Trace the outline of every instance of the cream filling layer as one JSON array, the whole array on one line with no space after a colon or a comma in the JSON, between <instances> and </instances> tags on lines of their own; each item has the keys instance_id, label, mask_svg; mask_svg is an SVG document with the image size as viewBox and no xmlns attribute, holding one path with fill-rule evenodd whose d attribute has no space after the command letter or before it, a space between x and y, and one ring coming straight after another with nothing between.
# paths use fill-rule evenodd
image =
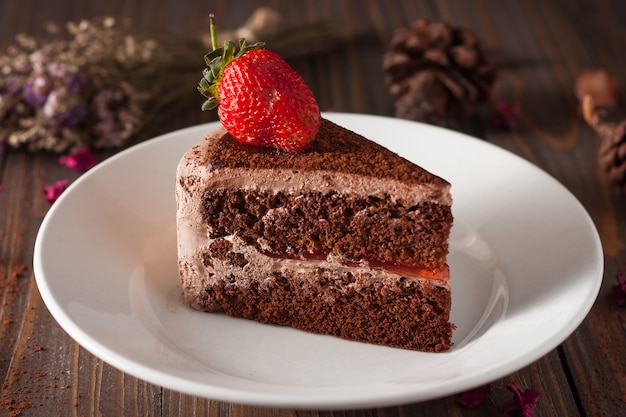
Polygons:
<instances>
[{"instance_id":1,"label":"cream filling layer","mask_svg":"<svg viewBox=\"0 0 626 417\"><path fill-rule=\"evenodd\" d=\"M309 171L301 171L293 169L265 169L221 168L202 165L202 141L183 156L177 168L177 178L188 179L187 183L193 188L191 195L200 198L204 190L212 188L240 189L244 190L269 191L274 193L283 192L287 194L298 194L311 191L325 193L333 191L345 195L363 195L389 198L394 202L400 202L407 207L430 201L443 205L452 205L452 198L450 192L450 185L436 187L431 184L407 184L397 180L319 170Z\"/></svg>"},{"instance_id":2,"label":"cream filling layer","mask_svg":"<svg viewBox=\"0 0 626 417\"><path fill-rule=\"evenodd\" d=\"M226 256L222 259L212 257L208 266L204 261L206 254L210 252L210 246L215 240L207 237L207 232L180 218L178 244L179 260L191 267L196 278L200 277L201 281L200 286L207 285L214 279L218 279L218 275L227 276L231 274L236 275L239 285L248 286L253 281L262 282L273 278L273 273L293 272L299 279L308 279L314 276L312 272L320 269L342 273L361 274L367 274L369 279L375 282L395 281L402 277L408 282L414 281L449 289L450 285L449 277L442 279L434 279L427 277L406 275L394 273L379 267L372 268L366 261L362 261L357 265L347 265L338 257L329 255L326 259L296 259L278 258L261 253L253 246L249 245L237 236L232 235L224 238L231 243L231 252L243 255L247 264L243 266L234 265Z\"/></svg>"}]
</instances>

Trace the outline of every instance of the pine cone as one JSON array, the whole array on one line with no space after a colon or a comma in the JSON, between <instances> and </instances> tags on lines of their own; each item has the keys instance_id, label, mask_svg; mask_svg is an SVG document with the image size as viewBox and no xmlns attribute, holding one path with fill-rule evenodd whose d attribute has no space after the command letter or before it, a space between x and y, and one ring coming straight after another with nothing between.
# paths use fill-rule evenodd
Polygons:
<instances>
[{"instance_id":1,"label":"pine cone","mask_svg":"<svg viewBox=\"0 0 626 417\"><path fill-rule=\"evenodd\" d=\"M605 173L610 184L616 187L621 195L626 195L626 119L615 125L610 133L603 136L598 152L598 162L599 166Z\"/></svg>"},{"instance_id":2,"label":"pine cone","mask_svg":"<svg viewBox=\"0 0 626 417\"><path fill-rule=\"evenodd\" d=\"M386 75L385 82L395 100L396 117L420 121L443 126L454 127L459 118L467 118L476 115L476 104L487 102L490 98L491 91L496 75L495 66L482 43L467 29L455 28L444 22L429 22L425 20L417 20L408 28L401 28L396 31L383 58L383 69Z\"/></svg>"}]
</instances>

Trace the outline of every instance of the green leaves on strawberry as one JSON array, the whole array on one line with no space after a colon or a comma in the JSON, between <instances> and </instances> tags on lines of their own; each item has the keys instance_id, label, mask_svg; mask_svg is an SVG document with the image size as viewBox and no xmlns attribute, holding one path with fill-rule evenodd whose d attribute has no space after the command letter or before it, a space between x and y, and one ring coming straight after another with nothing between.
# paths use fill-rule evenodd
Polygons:
<instances>
[{"instance_id":1,"label":"green leaves on strawberry","mask_svg":"<svg viewBox=\"0 0 626 417\"><path fill-rule=\"evenodd\" d=\"M321 119L318 105L312 93L300 75L277 54L269 50L263 49L263 42L248 46L242 38L237 51L233 42L225 41L222 48L216 49L215 26L211 16L211 33L215 49L204 57L208 67L204 71L197 90L207 98L201 109L206 110L218 107L218 114L223 125L236 140L250 145L274 147L292 153L303 152L315 138Z\"/></svg>"},{"instance_id":2,"label":"green leaves on strawberry","mask_svg":"<svg viewBox=\"0 0 626 417\"><path fill-rule=\"evenodd\" d=\"M247 45L245 39L241 39L237 53L235 45L231 40L224 41L222 48L215 49L204 57L207 67L203 71L203 78L199 81L198 91L208 99L202 104L202 110L210 110L218 106L219 102L218 90L222 77L224 68L234 59L237 59L247 52L251 50L264 47L264 43L260 42L252 45Z\"/></svg>"}]
</instances>

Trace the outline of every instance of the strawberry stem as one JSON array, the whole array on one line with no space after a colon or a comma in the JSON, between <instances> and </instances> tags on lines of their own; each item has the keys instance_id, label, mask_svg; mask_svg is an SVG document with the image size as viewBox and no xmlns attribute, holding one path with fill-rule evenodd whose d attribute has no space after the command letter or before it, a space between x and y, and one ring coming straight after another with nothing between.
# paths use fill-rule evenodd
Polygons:
<instances>
[{"instance_id":1,"label":"strawberry stem","mask_svg":"<svg viewBox=\"0 0 626 417\"><path fill-rule=\"evenodd\" d=\"M218 44L216 28L215 21L215 17L213 13L209 13L210 29L210 35L211 39L212 49L214 51L218 48L217 44Z\"/></svg>"},{"instance_id":2,"label":"strawberry stem","mask_svg":"<svg viewBox=\"0 0 626 417\"><path fill-rule=\"evenodd\" d=\"M205 55L204 59L207 66L203 71L203 77L198 84L197 88L200 93L207 98L202 106L202 110L208 110L216 107L219 103L218 89L224 69L230 62L247 52L254 49L262 48L265 43L259 42L252 45L247 45L245 39L241 38L238 52L235 43L229 40L225 40L222 47L218 47L218 43L214 13L209 13L210 27L210 36L213 50Z\"/></svg>"}]
</instances>

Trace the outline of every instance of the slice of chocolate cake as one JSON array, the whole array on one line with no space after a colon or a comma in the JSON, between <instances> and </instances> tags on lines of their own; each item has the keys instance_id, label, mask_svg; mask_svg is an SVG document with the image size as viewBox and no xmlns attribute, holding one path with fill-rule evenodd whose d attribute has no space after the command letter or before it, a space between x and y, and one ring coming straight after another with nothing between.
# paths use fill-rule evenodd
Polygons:
<instances>
[{"instance_id":1,"label":"slice of chocolate cake","mask_svg":"<svg viewBox=\"0 0 626 417\"><path fill-rule=\"evenodd\" d=\"M176 190L179 269L185 303L198 310L216 312L353 340L415 350L438 352L450 349L453 324L448 322L451 305L449 269L446 263L449 236L452 224L450 184L379 145L326 120L322 120L317 137L305 153L291 154L271 148L253 147L237 142L222 127L212 133L186 153L178 166Z\"/></svg>"}]
</instances>

